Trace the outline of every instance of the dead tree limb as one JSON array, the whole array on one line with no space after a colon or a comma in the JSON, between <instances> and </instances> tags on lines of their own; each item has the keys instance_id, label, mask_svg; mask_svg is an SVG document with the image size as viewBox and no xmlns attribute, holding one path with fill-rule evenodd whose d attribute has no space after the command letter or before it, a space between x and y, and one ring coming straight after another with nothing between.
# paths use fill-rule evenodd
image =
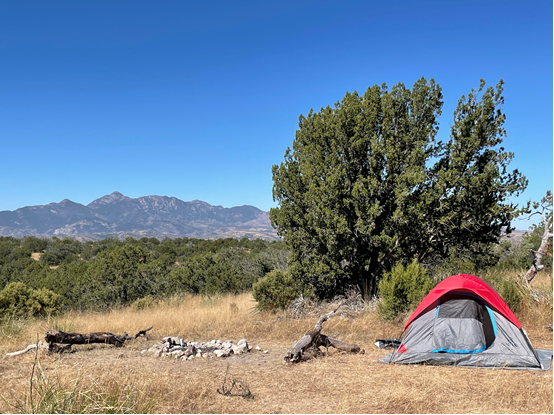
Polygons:
<instances>
[{"instance_id":1,"label":"dead tree limb","mask_svg":"<svg viewBox=\"0 0 554 415\"><path fill-rule=\"evenodd\" d=\"M308 348L312 347L314 339L320 333L322 329L322 324L335 313L342 304L338 304L340 305L334 310L320 317L314 329L306 333L302 338L295 342L291 348L287 352L287 354L284 358L284 360L292 362L296 362L301 360L303 354Z\"/></svg>"},{"instance_id":2,"label":"dead tree limb","mask_svg":"<svg viewBox=\"0 0 554 415\"><path fill-rule=\"evenodd\" d=\"M46 332L45 339L47 343L72 344L71 345L89 344L96 343L111 344L117 347L123 346L128 336L124 335L118 335L108 332L95 332L83 334L77 333L70 333L54 330L50 330Z\"/></svg>"},{"instance_id":3,"label":"dead tree limb","mask_svg":"<svg viewBox=\"0 0 554 415\"><path fill-rule=\"evenodd\" d=\"M37 349L37 345L38 345L38 349L45 348L49 347L44 343L40 341L36 344L32 344L28 345L25 349L18 351L10 353L7 353L6 356L15 356L24 354L32 350L33 350Z\"/></svg>"},{"instance_id":4,"label":"dead tree limb","mask_svg":"<svg viewBox=\"0 0 554 415\"><path fill-rule=\"evenodd\" d=\"M141 330L137 333L136 333L134 337L135 339L141 336L141 335L147 337L146 333L154 327L152 326L149 327L149 328L142 330Z\"/></svg>"},{"instance_id":5,"label":"dead tree limb","mask_svg":"<svg viewBox=\"0 0 554 415\"><path fill-rule=\"evenodd\" d=\"M547 253L553 234L552 200L552 195L550 191L548 191L546 196L542 199L541 204L535 203L534 208L537 209L541 206L541 210L533 213L527 219L538 213L541 216L544 227L544 231L541 240L541 244L538 251L530 250L533 255L533 263L529 269L521 278L523 282L530 283L538 272L544 269L544 265L541 264L543 256Z\"/></svg>"},{"instance_id":6,"label":"dead tree limb","mask_svg":"<svg viewBox=\"0 0 554 415\"><path fill-rule=\"evenodd\" d=\"M317 347L322 346L327 348L329 347L333 347L341 351L352 353L357 353L364 354L365 350L361 349L358 345L354 344L348 344L337 339L321 334L319 334L314 342L314 346Z\"/></svg>"},{"instance_id":7,"label":"dead tree limb","mask_svg":"<svg viewBox=\"0 0 554 415\"><path fill-rule=\"evenodd\" d=\"M65 351L58 347L58 349L50 345L58 343L59 344L74 345L100 343L101 344L111 344L117 347L122 347L127 340L135 339L141 335L146 335L146 332L152 329L152 326L146 329L141 330L133 336L129 336L126 332L124 335L119 335L109 332L94 332L82 334L78 333L71 333L55 330L50 330L46 332L45 340L49 345L49 350L54 352Z\"/></svg>"},{"instance_id":8,"label":"dead tree limb","mask_svg":"<svg viewBox=\"0 0 554 415\"><path fill-rule=\"evenodd\" d=\"M336 309L320 317L314 329L308 332L300 339L294 343L292 347L288 350L284 360L292 363L299 362L306 351L311 348L317 348L320 346L329 347L333 347L343 351L355 353L362 353L359 346L355 345L350 345L339 340L321 334L322 324L335 314L342 304L342 302Z\"/></svg>"}]
</instances>

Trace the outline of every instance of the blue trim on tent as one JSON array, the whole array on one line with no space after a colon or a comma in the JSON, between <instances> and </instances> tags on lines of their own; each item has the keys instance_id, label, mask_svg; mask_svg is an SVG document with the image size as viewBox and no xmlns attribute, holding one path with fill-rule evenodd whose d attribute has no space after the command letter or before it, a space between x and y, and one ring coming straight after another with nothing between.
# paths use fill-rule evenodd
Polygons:
<instances>
[{"instance_id":1,"label":"blue trim on tent","mask_svg":"<svg viewBox=\"0 0 554 415\"><path fill-rule=\"evenodd\" d=\"M487 346L483 346L482 348L475 350L457 350L447 349L443 348L437 349L432 350L431 352L436 353L440 352L453 353L461 354L464 353L479 353L485 350Z\"/></svg>"},{"instance_id":2,"label":"blue trim on tent","mask_svg":"<svg viewBox=\"0 0 554 415\"><path fill-rule=\"evenodd\" d=\"M491 309L487 306L486 307L486 308L489 314L493 328L495 338L496 338L497 332L497 327L493 313Z\"/></svg>"}]
</instances>

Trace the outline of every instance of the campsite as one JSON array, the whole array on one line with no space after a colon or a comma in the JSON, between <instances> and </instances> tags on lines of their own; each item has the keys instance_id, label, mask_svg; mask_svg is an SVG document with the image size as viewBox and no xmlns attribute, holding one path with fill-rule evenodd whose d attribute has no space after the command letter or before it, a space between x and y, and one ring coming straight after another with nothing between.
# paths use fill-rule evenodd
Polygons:
<instances>
[{"instance_id":1,"label":"campsite","mask_svg":"<svg viewBox=\"0 0 554 415\"><path fill-rule=\"evenodd\" d=\"M0 229L0 413L186 414L191 413L378 413L553 413L553 238L554 234L552 84L552 2L533 0L526 2L363 1L149 1L90 2L29 0L25 2L0 2Z\"/></svg>"},{"instance_id":2,"label":"campsite","mask_svg":"<svg viewBox=\"0 0 554 415\"><path fill-rule=\"evenodd\" d=\"M322 348L322 353L296 364L283 364L283 357L294 342L316 323L320 314L333 310L338 304L307 305L305 309L276 313L252 313L254 302L250 294L209 297L192 296L140 310L126 308L106 313L71 312L26 326L15 338L0 343L2 380L0 410L4 412L31 412L29 396L29 380L35 357L33 351L17 357L5 357L5 353L24 348L30 341L50 328L80 332L107 330L117 333L137 331L150 324L154 326L147 339L142 336L120 348L109 345L76 345L70 354L48 355L43 351L38 354L33 405L45 412L105 412L108 406L120 413L146 412L165 413L547 413L552 411L552 371L470 369L461 367L442 367L423 365L387 365L376 361L391 352L373 346L375 339L399 337L403 322L385 322L377 317L373 304L367 304L361 312L345 303L342 315L340 311L323 324L323 332L349 343L356 343L365 349L365 354L354 354ZM165 335L173 335L196 341L203 341L246 338L253 348L250 352L221 359L200 358L184 361L168 357L155 357L140 352L156 343ZM552 349L551 306L528 303L516 314L535 348ZM254 399L219 394L226 372L247 385ZM533 283L537 290L551 290L549 276L539 274ZM259 345L263 352L253 349Z\"/></svg>"}]
</instances>

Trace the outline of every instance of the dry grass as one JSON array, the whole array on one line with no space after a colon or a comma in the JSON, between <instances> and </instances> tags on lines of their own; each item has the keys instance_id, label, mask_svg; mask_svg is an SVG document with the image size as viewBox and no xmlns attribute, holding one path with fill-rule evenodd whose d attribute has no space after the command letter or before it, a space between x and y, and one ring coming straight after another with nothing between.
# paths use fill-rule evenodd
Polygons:
<instances>
[{"instance_id":1,"label":"dry grass","mask_svg":"<svg viewBox=\"0 0 554 415\"><path fill-rule=\"evenodd\" d=\"M189 297L169 300L153 308L135 311L129 308L105 313L69 313L53 319L32 322L0 335L0 351L4 354L24 347L49 328L82 332L96 331L135 332L150 325L154 326L149 340L136 340L122 349L96 345L76 347L76 352L60 356L41 356L44 379L62 397L74 396L75 406L44 407L50 412L84 412L236 413L553 413L552 371L545 372L471 369L424 366L383 365L374 361L388 353L373 346L374 339L399 337L403 322L383 323L370 308L357 317L334 317L324 324L324 332L366 349L366 355L351 355L335 352L295 365L284 365L281 360L287 349L305 332L314 327L317 317L294 318L288 313L273 314L254 312L255 303L249 293L237 296ZM208 341L246 338L252 346L259 344L268 354L256 352L224 359L199 359L183 362L168 358L156 359L139 352L167 335L175 335L190 340ZM29 354L13 358L3 357L0 361L1 393L0 412L32 412L28 397L30 375L34 356ZM552 323L552 296L549 300L539 303L529 300L518 315L536 348L552 349L552 332L545 326ZM218 395L217 390L221 385L228 364L231 375L248 382L255 400ZM534 281L534 289L551 289L551 279L542 277Z\"/></svg>"}]
</instances>

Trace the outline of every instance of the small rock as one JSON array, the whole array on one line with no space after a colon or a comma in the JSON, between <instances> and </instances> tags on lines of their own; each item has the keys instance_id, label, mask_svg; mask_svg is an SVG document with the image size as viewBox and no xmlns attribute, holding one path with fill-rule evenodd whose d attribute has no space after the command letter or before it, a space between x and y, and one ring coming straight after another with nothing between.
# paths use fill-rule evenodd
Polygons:
<instances>
[{"instance_id":1,"label":"small rock","mask_svg":"<svg viewBox=\"0 0 554 415\"><path fill-rule=\"evenodd\" d=\"M262 349L258 344L255 348L256 351L262 351Z\"/></svg>"},{"instance_id":2,"label":"small rock","mask_svg":"<svg viewBox=\"0 0 554 415\"><path fill-rule=\"evenodd\" d=\"M264 350L263 353L263 354L267 354L270 352L268 350Z\"/></svg>"},{"instance_id":3,"label":"small rock","mask_svg":"<svg viewBox=\"0 0 554 415\"><path fill-rule=\"evenodd\" d=\"M145 349L143 350L139 353L143 354L147 352L149 350Z\"/></svg>"},{"instance_id":4,"label":"small rock","mask_svg":"<svg viewBox=\"0 0 554 415\"><path fill-rule=\"evenodd\" d=\"M237 346L239 346L243 344L247 344L246 338L245 340L244 338L242 339L237 342Z\"/></svg>"},{"instance_id":5,"label":"small rock","mask_svg":"<svg viewBox=\"0 0 554 415\"><path fill-rule=\"evenodd\" d=\"M192 355L188 357L187 360L192 360L196 358L194 357L196 356Z\"/></svg>"},{"instance_id":6,"label":"small rock","mask_svg":"<svg viewBox=\"0 0 554 415\"><path fill-rule=\"evenodd\" d=\"M215 350L214 353L217 357L226 357L230 355L231 353L231 349L228 349L224 350Z\"/></svg>"}]
</instances>

